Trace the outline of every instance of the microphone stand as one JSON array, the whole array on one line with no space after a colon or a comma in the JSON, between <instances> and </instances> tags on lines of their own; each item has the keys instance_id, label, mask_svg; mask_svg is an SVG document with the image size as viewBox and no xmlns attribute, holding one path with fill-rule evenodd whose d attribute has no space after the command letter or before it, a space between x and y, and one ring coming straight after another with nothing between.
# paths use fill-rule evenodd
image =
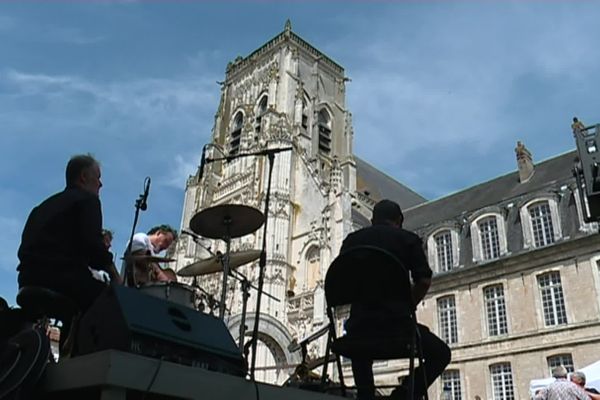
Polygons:
<instances>
[{"instance_id":1,"label":"microphone stand","mask_svg":"<svg viewBox=\"0 0 600 400\"><path fill-rule=\"evenodd\" d=\"M130 285L135 286L134 273L134 269L130 263L128 258L131 254L133 239L139 216L140 210L145 210L144 202L146 201L144 193L142 193L135 202L135 209L134 220L130 236L129 242L124 254L124 259L125 267L123 273L123 285ZM145 183L148 179L150 178L146 178Z\"/></svg>"},{"instance_id":2,"label":"microphone stand","mask_svg":"<svg viewBox=\"0 0 600 400\"><path fill-rule=\"evenodd\" d=\"M241 321L239 331L239 345L240 351L244 351L244 340L247 327L246 328L245 322L246 318L247 302L250 296L250 289L253 288L257 290L259 289L251 283L244 274L241 273L232 269L229 274L236 279L241 282L241 287L243 295L242 312L241 317ZM280 300L268 293L263 293L267 296L280 303Z\"/></svg>"},{"instance_id":3,"label":"microphone stand","mask_svg":"<svg viewBox=\"0 0 600 400\"><path fill-rule=\"evenodd\" d=\"M269 165L268 168L268 179L265 202L264 213L265 218L263 230L262 245L262 249L259 264L259 276L258 289L255 320L251 342L252 348L252 355L250 373L251 380L255 381L255 375L256 352L258 337L258 330L260 318L260 309L264 280L264 272L266 268L266 243L269 210L270 196L272 181L272 175L274 164L275 154L280 152L291 151L292 147L281 148L267 149L255 152L239 154L216 159L206 159L206 163L224 160L228 162L237 158L253 156L268 156Z\"/></svg>"}]
</instances>

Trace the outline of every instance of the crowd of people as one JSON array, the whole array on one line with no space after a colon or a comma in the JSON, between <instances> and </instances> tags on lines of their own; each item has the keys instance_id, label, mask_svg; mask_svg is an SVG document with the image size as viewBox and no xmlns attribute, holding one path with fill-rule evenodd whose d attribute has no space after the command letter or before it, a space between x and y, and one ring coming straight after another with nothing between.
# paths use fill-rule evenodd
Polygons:
<instances>
[{"instance_id":1,"label":"crowd of people","mask_svg":"<svg viewBox=\"0 0 600 400\"><path fill-rule=\"evenodd\" d=\"M573 372L569 375L566 368L562 365L552 369L552 376L556 380L546 387L538 390L535 394L534 400L600 400L600 394L595 388L586 388L586 375L581 371L577 371Z\"/></svg>"}]
</instances>

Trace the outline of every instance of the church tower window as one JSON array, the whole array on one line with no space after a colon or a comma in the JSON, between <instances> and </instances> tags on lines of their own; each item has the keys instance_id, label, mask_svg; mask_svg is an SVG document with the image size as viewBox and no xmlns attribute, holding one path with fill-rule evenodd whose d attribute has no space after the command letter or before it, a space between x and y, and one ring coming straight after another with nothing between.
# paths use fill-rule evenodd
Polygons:
<instances>
[{"instance_id":1,"label":"church tower window","mask_svg":"<svg viewBox=\"0 0 600 400\"><path fill-rule=\"evenodd\" d=\"M306 256L306 285L308 290L314 289L320 279L320 262L319 249L316 247L312 247L308 252Z\"/></svg>"},{"instance_id":2,"label":"church tower window","mask_svg":"<svg viewBox=\"0 0 600 400\"><path fill-rule=\"evenodd\" d=\"M302 108L301 125L304 131L307 131L308 129L308 109L306 101L303 100L302 104Z\"/></svg>"},{"instance_id":3,"label":"church tower window","mask_svg":"<svg viewBox=\"0 0 600 400\"><path fill-rule=\"evenodd\" d=\"M261 132L262 116L266 113L268 106L268 96L264 95L260 100L257 109L256 113L255 128L255 133L258 134Z\"/></svg>"},{"instance_id":4,"label":"church tower window","mask_svg":"<svg viewBox=\"0 0 600 400\"><path fill-rule=\"evenodd\" d=\"M229 154L234 155L238 153L240 148L241 136L244 119L242 112L238 112L235 116L229 142Z\"/></svg>"},{"instance_id":5,"label":"church tower window","mask_svg":"<svg viewBox=\"0 0 600 400\"><path fill-rule=\"evenodd\" d=\"M329 155L331 152L331 140L332 142L331 133L331 118L328 112L323 108L318 115L318 148L320 154Z\"/></svg>"}]
</instances>

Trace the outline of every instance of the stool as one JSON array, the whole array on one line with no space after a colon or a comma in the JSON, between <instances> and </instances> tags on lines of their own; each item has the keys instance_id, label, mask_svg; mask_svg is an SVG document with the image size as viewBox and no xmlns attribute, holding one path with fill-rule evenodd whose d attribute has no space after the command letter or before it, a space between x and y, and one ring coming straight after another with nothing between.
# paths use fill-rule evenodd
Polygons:
<instances>
[{"instance_id":1,"label":"stool","mask_svg":"<svg viewBox=\"0 0 600 400\"><path fill-rule=\"evenodd\" d=\"M64 327L68 326L71 327L71 322L79 313L79 309L73 300L66 296L47 288L36 286L24 286L19 291L16 299L18 304L23 310L28 317L35 321L40 325L46 326L48 319L54 319L62 322ZM71 352L73 343L65 347L66 340L69 333L65 328L61 333L60 347L59 349L62 356Z\"/></svg>"}]
</instances>

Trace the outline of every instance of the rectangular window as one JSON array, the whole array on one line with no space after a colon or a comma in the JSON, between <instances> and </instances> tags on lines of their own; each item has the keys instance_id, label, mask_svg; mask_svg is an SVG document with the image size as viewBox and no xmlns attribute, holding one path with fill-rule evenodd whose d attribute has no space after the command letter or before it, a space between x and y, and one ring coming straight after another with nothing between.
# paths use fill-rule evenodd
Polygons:
<instances>
[{"instance_id":1,"label":"rectangular window","mask_svg":"<svg viewBox=\"0 0 600 400\"><path fill-rule=\"evenodd\" d=\"M569 373L574 372L574 367L573 360L571 354L561 354L553 356L547 358L547 361L550 374L552 373L552 369L561 365L565 367Z\"/></svg>"},{"instance_id":2,"label":"rectangular window","mask_svg":"<svg viewBox=\"0 0 600 400\"><path fill-rule=\"evenodd\" d=\"M554 271L540 276L538 278L538 284L540 292L545 325L546 326L553 326L565 324L567 323L566 307L565 306L560 276L559 272Z\"/></svg>"},{"instance_id":3,"label":"rectangular window","mask_svg":"<svg viewBox=\"0 0 600 400\"><path fill-rule=\"evenodd\" d=\"M438 318L440 334L441 339L450 344L458 342L456 308L454 296L448 296L438 299L437 303L438 309Z\"/></svg>"},{"instance_id":4,"label":"rectangular window","mask_svg":"<svg viewBox=\"0 0 600 400\"><path fill-rule=\"evenodd\" d=\"M308 116L305 114L302 115L302 120L301 125L304 130L306 130L308 127Z\"/></svg>"},{"instance_id":5,"label":"rectangular window","mask_svg":"<svg viewBox=\"0 0 600 400\"><path fill-rule=\"evenodd\" d=\"M445 231L435 235L434 238L436 246L437 258L438 271L441 272L450 271L453 266L453 253L451 233L450 231Z\"/></svg>"},{"instance_id":6,"label":"rectangular window","mask_svg":"<svg viewBox=\"0 0 600 400\"><path fill-rule=\"evenodd\" d=\"M484 288L484 296L486 311L488 334L492 336L504 335L508 333L507 319L505 302L503 288L501 284Z\"/></svg>"},{"instance_id":7,"label":"rectangular window","mask_svg":"<svg viewBox=\"0 0 600 400\"><path fill-rule=\"evenodd\" d=\"M515 396L514 395L513 380L511 367L510 363L499 363L501 364L490 365L490 371L491 381L493 392L493 400L514 400Z\"/></svg>"},{"instance_id":8,"label":"rectangular window","mask_svg":"<svg viewBox=\"0 0 600 400\"><path fill-rule=\"evenodd\" d=\"M482 257L485 260L490 260L498 258L500 255L500 248L497 221L495 216L491 216L483 219L478 223L480 234Z\"/></svg>"},{"instance_id":9,"label":"rectangular window","mask_svg":"<svg viewBox=\"0 0 600 400\"><path fill-rule=\"evenodd\" d=\"M528 208L531 219L531 222L535 247L542 247L554 243L554 231L552 223L551 212L549 204L546 200L546 202L537 203Z\"/></svg>"},{"instance_id":10,"label":"rectangular window","mask_svg":"<svg viewBox=\"0 0 600 400\"><path fill-rule=\"evenodd\" d=\"M451 400L462 400L462 395L460 377L460 370L445 370L441 376L442 383L443 395L441 398ZM446 393L450 393L450 397L447 396Z\"/></svg>"}]
</instances>

